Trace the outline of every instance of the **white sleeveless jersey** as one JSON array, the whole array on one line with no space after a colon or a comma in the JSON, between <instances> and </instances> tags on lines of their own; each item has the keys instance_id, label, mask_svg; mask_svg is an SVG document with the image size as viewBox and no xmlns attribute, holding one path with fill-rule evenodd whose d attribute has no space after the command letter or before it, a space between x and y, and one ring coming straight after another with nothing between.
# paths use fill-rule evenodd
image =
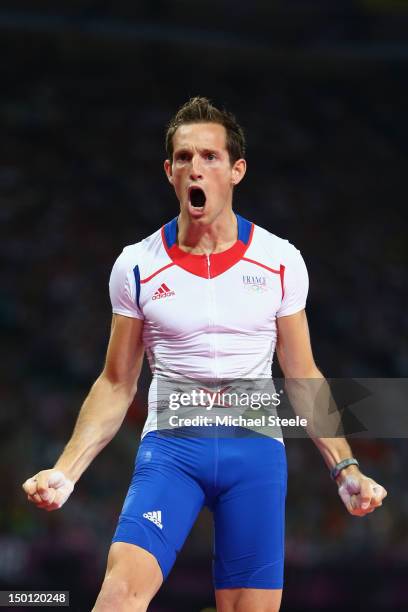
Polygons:
<instances>
[{"instance_id":1,"label":"white sleeveless jersey","mask_svg":"<svg viewBox=\"0 0 408 612\"><path fill-rule=\"evenodd\" d=\"M143 340L153 377L149 393L149 413L142 435L156 428L155 399L157 377L164 376L182 377L193 380L252 379L270 378L277 333L276 318L293 314L305 308L308 289L308 275L301 253L290 243L237 215L238 238L235 244L225 252L208 255L188 254L177 246L177 217L141 242L125 247L113 266L109 284L113 313L144 320Z\"/></svg>"}]
</instances>

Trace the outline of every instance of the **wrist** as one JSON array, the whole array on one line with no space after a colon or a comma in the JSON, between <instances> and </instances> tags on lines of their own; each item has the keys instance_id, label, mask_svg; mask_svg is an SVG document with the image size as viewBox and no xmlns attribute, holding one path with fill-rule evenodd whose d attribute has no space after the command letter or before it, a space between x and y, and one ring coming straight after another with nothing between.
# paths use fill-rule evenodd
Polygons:
<instances>
[{"instance_id":1,"label":"wrist","mask_svg":"<svg viewBox=\"0 0 408 612\"><path fill-rule=\"evenodd\" d=\"M341 474L347 470L349 471L349 475L353 472L351 468L358 468L359 466L357 459L351 456L343 459L334 465L330 471L330 475L332 479L337 481Z\"/></svg>"},{"instance_id":2,"label":"wrist","mask_svg":"<svg viewBox=\"0 0 408 612\"><path fill-rule=\"evenodd\" d=\"M58 464L58 461L52 469L57 470L63 474L67 480L71 481L73 485L75 485L80 476L75 473L75 472L62 464Z\"/></svg>"}]
</instances>

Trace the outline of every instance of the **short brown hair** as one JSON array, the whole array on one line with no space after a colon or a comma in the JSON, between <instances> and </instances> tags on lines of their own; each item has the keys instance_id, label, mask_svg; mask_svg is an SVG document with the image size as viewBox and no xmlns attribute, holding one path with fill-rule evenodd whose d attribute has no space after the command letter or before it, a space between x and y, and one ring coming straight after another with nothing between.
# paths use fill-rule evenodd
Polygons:
<instances>
[{"instance_id":1,"label":"short brown hair","mask_svg":"<svg viewBox=\"0 0 408 612\"><path fill-rule=\"evenodd\" d=\"M196 96L192 98L181 107L178 110L168 125L166 135L166 150L168 159L172 160L173 154L173 137L177 129L183 124L202 123L216 123L224 126L226 130L226 147L229 154L230 162L232 164L239 159L245 157L245 138L243 130L236 120L234 115L224 109L222 111L212 105L208 98Z\"/></svg>"}]
</instances>

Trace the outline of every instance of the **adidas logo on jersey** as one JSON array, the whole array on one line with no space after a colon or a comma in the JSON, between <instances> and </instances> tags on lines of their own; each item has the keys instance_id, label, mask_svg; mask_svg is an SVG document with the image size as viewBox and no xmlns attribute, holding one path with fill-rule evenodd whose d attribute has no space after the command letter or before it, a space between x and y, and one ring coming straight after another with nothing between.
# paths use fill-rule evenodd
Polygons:
<instances>
[{"instance_id":1,"label":"adidas logo on jersey","mask_svg":"<svg viewBox=\"0 0 408 612\"><path fill-rule=\"evenodd\" d=\"M153 301L154 300L175 296L175 292L171 290L168 287L165 283L162 283L161 285L156 291L152 297Z\"/></svg>"},{"instance_id":2,"label":"adidas logo on jersey","mask_svg":"<svg viewBox=\"0 0 408 612\"><path fill-rule=\"evenodd\" d=\"M161 521L162 519L162 512L160 511L150 511L152 512L147 512L143 514L143 517L151 521L152 522L161 529L163 529L163 526Z\"/></svg>"}]
</instances>

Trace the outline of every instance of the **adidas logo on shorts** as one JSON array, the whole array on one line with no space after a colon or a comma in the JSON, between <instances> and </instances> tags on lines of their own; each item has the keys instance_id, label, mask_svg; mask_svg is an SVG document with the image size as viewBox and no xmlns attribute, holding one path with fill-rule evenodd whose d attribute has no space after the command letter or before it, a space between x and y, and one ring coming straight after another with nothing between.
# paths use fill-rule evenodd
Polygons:
<instances>
[{"instance_id":1,"label":"adidas logo on shorts","mask_svg":"<svg viewBox=\"0 0 408 612\"><path fill-rule=\"evenodd\" d=\"M162 519L162 512L160 511L150 511L152 512L147 512L143 514L143 517L151 521L152 522L161 529L163 529L163 526L161 521Z\"/></svg>"}]
</instances>

